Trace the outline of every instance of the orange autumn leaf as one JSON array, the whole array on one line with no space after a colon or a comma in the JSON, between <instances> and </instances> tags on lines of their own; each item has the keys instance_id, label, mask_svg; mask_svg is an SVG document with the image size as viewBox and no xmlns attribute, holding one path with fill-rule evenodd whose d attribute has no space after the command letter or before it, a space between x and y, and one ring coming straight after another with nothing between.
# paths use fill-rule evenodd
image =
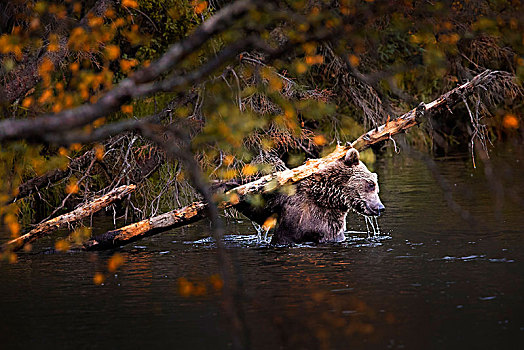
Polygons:
<instances>
[{"instance_id":1,"label":"orange autumn leaf","mask_svg":"<svg viewBox=\"0 0 524 350\"><path fill-rule=\"evenodd\" d=\"M273 216L271 216L267 218L262 226L265 230L269 230L275 226L277 222L277 219Z\"/></svg>"},{"instance_id":2,"label":"orange autumn leaf","mask_svg":"<svg viewBox=\"0 0 524 350\"><path fill-rule=\"evenodd\" d=\"M102 25L103 23L103 18L99 17L90 17L88 21L90 27L97 27Z\"/></svg>"},{"instance_id":3,"label":"orange autumn leaf","mask_svg":"<svg viewBox=\"0 0 524 350\"><path fill-rule=\"evenodd\" d=\"M182 277L178 279L178 292L181 296L188 297L192 294L194 288L193 283L192 283L185 278L183 277Z\"/></svg>"},{"instance_id":4,"label":"orange autumn leaf","mask_svg":"<svg viewBox=\"0 0 524 350\"><path fill-rule=\"evenodd\" d=\"M224 161L223 159L225 165L227 166L231 166L233 163L235 159L235 156L233 155L226 155L228 156L224 157Z\"/></svg>"},{"instance_id":5,"label":"orange autumn leaf","mask_svg":"<svg viewBox=\"0 0 524 350\"><path fill-rule=\"evenodd\" d=\"M121 4L123 5L121 6L133 8L138 8L138 4L137 1L133 0L122 0Z\"/></svg>"},{"instance_id":6,"label":"orange autumn leaf","mask_svg":"<svg viewBox=\"0 0 524 350\"><path fill-rule=\"evenodd\" d=\"M194 10L196 14L200 14L205 11L208 6L208 2L206 1L202 1L195 4Z\"/></svg>"},{"instance_id":7,"label":"orange autumn leaf","mask_svg":"<svg viewBox=\"0 0 524 350\"><path fill-rule=\"evenodd\" d=\"M507 129L518 129L519 125L519 121L515 115L511 114L508 114L504 117L503 122L503 126Z\"/></svg>"},{"instance_id":8,"label":"orange autumn leaf","mask_svg":"<svg viewBox=\"0 0 524 350\"><path fill-rule=\"evenodd\" d=\"M72 73L76 73L79 69L79 63L77 62L72 63L69 67L69 69L70 69Z\"/></svg>"},{"instance_id":9,"label":"orange autumn leaf","mask_svg":"<svg viewBox=\"0 0 524 350\"><path fill-rule=\"evenodd\" d=\"M108 271L111 272L115 272L118 268L124 264L124 258L120 253L116 253L109 259L108 264Z\"/></svg>"},{"instance_id":10,"label":"orange autumn leaf","mask_svg":"<svg viewBox=\"0 0 524 350\"><path fill-rule=\"evenodd\" d=\"M224 282L220 275L216 274L211 276L210 275L209 281L211 285L214 290L219 291L223 288L224 284Z\"/></svg>"},{"instance_id":11,"label":"orange autumn leaf","mask_svg":"<svg viewBox=\"0 0 524 350\"><path fill-rule=\"evenodd\" d=\"M350 54L348 58L351 65L354 67L358 66L360 62L360 60L356 55Z\"/></svg>"},{"instance_id":12,"label":"orange autumn leaf","mask_svg":"<svg viewBox=\"0 0 524 350\"><path fill-rule=\"evenodd\" d=\"M79 192L79 188L78 183L74 180L73 179L66 187L66 193L70 194L74 194Z\"/></svg>"},{"instance_id":13,"label":"orange autumn leaf","mask_svg":"<svg viewBox=\"0 0 524 350\"><path fill-rule=\"evenodd\" d=\"M308 69L306 64L302 62L297 62L295 65L295 69L298 74L302 74L306 72L307 70Z\"/></svg>"},{"instance_id":14,"label":"orange autumn leaf","mask_svg":"<svg viewBox=\"0 0 524 350\"><path fill-rule=\"evenodd\" d=\"M95 147L95 155L96 159L100 160L104 159L104 155L105 151L104 150L104 146L102 145L98 145L96 146Z\"/></svg>"},{"instance_id":15,"label":"orange autumn leaf","mask_svg":"<svg viewBox=\"0 0 524 350\"><path fill-rule=\"evenodd\" d=\"M70 246L69 242L68 242L64 240L59 240L55 242L55 250L62 252L65 252L69 250Z\"/></svg>"},{"instance_id":16,"label":"orange autumn leaf","mask_svg":"<svg viewBox=\"0 0 524 350\"><path fill-rule=\"evenodd\" d=\"M67 157L69 155L69 151L63 147L60 147L58 152L60 156Z\"/></svg>"},{"instance_id":17,"label":"orange autumn leaf","mask_svg":"<svg viewBox=\"0 0 524 350\"><path fill-rule=\"evenodd\" d=\"M306 56L306 62L308 65L321 64L323 63L324 59L322 55L316 55L312 56Z\"/></svg>"},{"instance_id":18,"label":"orange autumn leaf","mask_svg":"<svg viewBox=\"0 0 524 350\"><path fill-rule=\"evenodd\" d=\"M131 70L131 68L132 68L137 65L137 61L133 59L128 60L124 59L123 58L120 62L120 66L123 72L127 72Z\"/></svg>"},{"instance_id":19,"label":"orange autumn leaf","mask_svg":"<svg viewBox=\"0 0 524 350\"><path fill-rule=\"evenodd\" d=\"M11 252L8 257L8 260L10 264L14 264L18 261L17 254L16 254L12 252Z\"/></svg>"},{"instance_id":20,"label":"orange autumn leaf","mask_svg":"<svg viewBox=\"0 0 524 350\"><path fill-rule=\"evenodd\" d=\"M39 65L38 69L39 75L43 77L48 75L50 72L54 70L54 65L50 59L45 57Z\"/></svg>"},{"instance_id":21,"label":"orange autumn leaf","mask_svg":"<svg viewBox=\"0 0 524 350\"><path fill-rule=\"evenodd\" d=\"M49 35L49 44L47 49L51 52L55 52L59 50L59 39L58 35L53 33Z\"/></svg>"},{"instance_id":22,"label":"orange autumn leaf","mask_svg":"<svg viewBox=\"0 0 524 350\"><path fill-rule=\"evenodd\" d=\"M133 112L133 106L131 105L122 105L121 107L121 111L126 114L132 114Z\"/></svg>"},{"instance_id":23,"label":"orange autumn leaf","mask_svg":"<svg viewBox=\"0 0 524 350\"><path fill-rule=\"evenodd\" d=\"M38 100L38 102L42 104L50 101L53 96L53 92L49 89L48 89L44 91Z\"/></svg>"},{"instance_id":24,"label":"orange autumn leaf","mask_svg":"<svg viewBox=\"0 0 524 350\"><path fill-rule=\"evenodd\" d=\"M105 278L105 277L102 273L98 272L93 276L93 283L96 285L100 285L104 282Z\"/></svg>"},{"instance_id":25,"label":"orange autumn leaf","mask_svg":"<svg viewBox=\"0 0 524 350\"><path fill-rule=\"evenodd\" d=\"M105 49L106 57L107 55L108 59L113 60L117 59L120 55L120 49L118 46L114 45L108 45Z\"/></svg>"},{"instance_id":26,"label":"orange autumn leaf","mask_svg":"<svg viewBox=\"0 0 524 350\"><path fill-rule=\"evenodd\" d=\"M81 12L82 8L82 4L79 2L75 2L73 6L73 12L77 13Z\"/></svg>"},{"instance_id":27,"label":"orange autumn leaf","mask_svg":"<svg viewBox=\"0 0 524 350\"><path fill-rule=\"evenodd\" d=\"M28 97L23 100L22 105L25 108L27 108L31 106L33 102L33 98L32 97Z\"/></svg>"},{"instance_id":28,"label":"orange autumn leaf","mask_svg":"<svg viewBox=\"0 0 524 350\"><path fill-rule=\"evenodd\" d=\"M74 151L80 151L82 147L82 145L78 143L73 143L75 144L71 144L70 149Z\"/></svg>"},{"instance_id":29,"label":"orange autumn leaf","mask_svg":"<svg viewBox=\"0 0 524 350\"><path fill-rule=\"evenodd\" d=\"M229 196L229 202L234 205L238 204L240 201L240 199L238 195L239 194L233 193Z\"/></svg>"},{"instance_id":30,"label":"orange autumn leaf","mask_svg":"<svg viewBox=\"0 0 524 350\"><path fill-rule=\"evenodd\" d=\"M313 139L313 141L316 145L321 146L325 145L327 142L326 138L322 135L316 135Z\"/></svg>"}]
</instances>

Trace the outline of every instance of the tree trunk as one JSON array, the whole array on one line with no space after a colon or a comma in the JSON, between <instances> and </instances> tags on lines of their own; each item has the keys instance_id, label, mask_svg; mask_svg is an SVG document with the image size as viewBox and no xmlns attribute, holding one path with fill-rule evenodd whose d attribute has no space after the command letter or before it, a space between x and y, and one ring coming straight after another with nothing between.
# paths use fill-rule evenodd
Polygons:
<instances>
[{"instance_id":1,"label":"tree trunk","mask_svg":"<svg viewBox=\"0 0 524 350\"><path fill-rule=\"evenodd\" d=\"M24 235L7 242L1 247L0 251L4 251L8 250L15 251L20 249L26 244L31 242L60 228L78 221L95 213L103 208L108 206L114 202L121 199L132 192L136 189L136 185L125 185L114 189L105 195L100 196L68 213L59 216L44 222L38 225L31 231Z\"/></svg>"}]
</instances>

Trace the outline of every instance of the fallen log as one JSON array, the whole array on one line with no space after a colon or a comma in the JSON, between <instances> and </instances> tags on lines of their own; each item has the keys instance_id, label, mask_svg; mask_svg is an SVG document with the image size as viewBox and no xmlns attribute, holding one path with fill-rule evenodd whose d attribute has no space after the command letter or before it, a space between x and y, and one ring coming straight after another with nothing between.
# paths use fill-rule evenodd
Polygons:
<instances>
[{"instance_id":1,"label":"fallen log","mask_svg":"<svg viewBox=\"0 0 524 350\"><path fill-rule=\"evenodd\" d=\"M115 247L135 241L162 231L165 231L167 227L174 228L195 222L205 217L205 209L207 205L202 202L196 202L183 208L183 210L175 210L147 219L132 224L116 230L106 232L84 243L84 249L89 250L101 250Z\"/></svg>"},{"instance_id":2,"label":"fallen log","mask_svg":"<svg viewBox=\"0 0 524 350\"><path fill-rule=\"evenodd\" d=\"M95 198L95 199L81 206L70 212L51 219L40 224L26 234L11 240L6 243L0 248L0 252L7 251L16 251L23 247L24 245L32 242L41 237L59 229L60 228L78 221L95 213L103 208L108 206L114 202L121 199L135 190L136 186L132 184L118 187L106 194Z\"/></svg>"},{"instance_id":3,"label":"fallen log","mask_svg":"<svg viewBox=\"0 0 524 350\"><path fill-rule=\"evenodd\" d=\"M426 113L435 113L452 107L474 92L476 88L481 87L485 89L495 82L512 77L509 73L498 71L491 71L487 70L473 78L470 82L461 85L428 104L421 103L418 107L413 109L396 119L388 122L362 135L356 141L344 146L337 146L333 152L322 158L309 160L304 164L296 168L264 176L252 182L237 187L225 193L225 200L218 204L222 208L228 208L246 200L249 195L274 191L280 187L297 182L319 171L335 161L344 157L348 149L354 148L361 151L378 142L390 139L394 135L404 131L418 124ZM143 220L134 224L94 237L83 245L85 249L90 250L108 249L120 246L154 234L197 221L205 216L206 203L200 201L179 209L168 212L159 216Z\"/></svg>"}]
</instances>

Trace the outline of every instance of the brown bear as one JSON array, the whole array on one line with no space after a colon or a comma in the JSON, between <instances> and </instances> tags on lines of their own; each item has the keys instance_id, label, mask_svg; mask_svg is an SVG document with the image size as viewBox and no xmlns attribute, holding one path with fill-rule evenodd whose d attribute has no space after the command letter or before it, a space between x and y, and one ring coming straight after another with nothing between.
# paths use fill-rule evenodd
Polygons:
<instances>
[{"instance_id":1,"label":"brown bear","mask_svg":"<svg viewBox=\"0 0 524 350\"><path fill-rule=\"evenodd\" d=\"M360 161L358 151L350 148L343 159L338 160L326 168L296 184L294 194L290 195L276 193L265 198L266 202L263 208L254 208L244 203L238 206L239 211L255 222L261 225L272 215L278 218L277 225L271 243L276 244L283 244L309 242L319 243L334 242L340 242L345 240L346 216L351 209L362 215L369 216L379 216L385 209L378 195L379 191L376 174L370 172L366 166Z\"/></svg>"}]
</instances>

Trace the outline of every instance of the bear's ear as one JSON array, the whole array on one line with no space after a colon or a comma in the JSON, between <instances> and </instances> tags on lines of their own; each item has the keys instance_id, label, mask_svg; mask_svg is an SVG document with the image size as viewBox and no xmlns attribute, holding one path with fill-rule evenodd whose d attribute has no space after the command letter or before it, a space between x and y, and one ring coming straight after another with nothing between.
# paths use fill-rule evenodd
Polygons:
<instances>
[{"instance_id":1,"label":"bear's ear","mask_svg":"<svg viewBox=\"0 0 524 350\"><path fill-rule=\"evenodd\" d=\"M359 153L356 149L352 148L347 151L347 152L344 159L344 163L349 166L351 166L355 165L359 163Z\"/></svg>"}]
</instances>

